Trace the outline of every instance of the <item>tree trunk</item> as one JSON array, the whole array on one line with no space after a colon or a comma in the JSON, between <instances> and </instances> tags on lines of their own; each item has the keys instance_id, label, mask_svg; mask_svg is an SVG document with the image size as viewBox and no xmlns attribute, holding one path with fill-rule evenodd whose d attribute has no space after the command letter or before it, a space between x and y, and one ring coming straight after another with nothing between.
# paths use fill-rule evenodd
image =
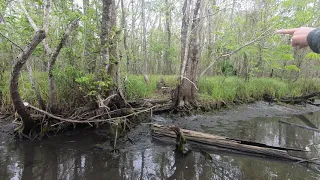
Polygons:
<instances>
[{"instance_id":1,"label":"tree trunk","mask_svg":"<svg viewBox=\"0 0 320 180\"><path fill-rule=\"evenodd\" d=\"M87 51L87 41L89 40L87 36L89 36L87 35L91 33L89 32L88 34L88 29L87 22L85 21L83 21L83 31L84 29L83 38L83 43L82 56L81 60L82 58L81 66L82 68L86 67L85 62L85 60L88 58L86 57ZM83 0L83 14L84 16L88 16L88 8L90 3L89 0ZM92 67L91 63L87 63L91 65L88 68L90 72L93 68L94 70L95 65ZM91 59L90 57L89 59ZM94 58L93 60L95 60ZM95 64L94 62L93 64Z\"/></svg>"},{"instance_id":2,"label":"tree trunk","mask_svg":"<svg viewBox=\"0 0 320 180\"><path fill-rule=\"evenodd\" d=\"M171 6L168 2L168 0L165 0L165 4L167 8L166 12L165 13L165 24L167 39L166 46L164 54L164 60L165 64L166 64L164 73L167 74L171 74L172 72L172 62L170 58L169 60L169 53L171 45L171 27L170 29L171 23Z\"/></svg>"},{"instance_id":3,"label":"tree trunk","mask_svg":"<svg viewBox=\"0 0 320 180\"><path fill-rule=\"evenodd\" d=\"M199 28L200 19L197 17L199 13L201 2L201 0L197 0L194 6L186 0L183 7L184 16L183 17L181 36L182 38L182 47L181 54L182 62L181 67L180 82L176 89L174 100L176 107L193 106L197 106L197 100L196 96L197 92L196 81L196 76L198 64L200 60L200 53L199 48L200 50L199 39L199 34L200 26ZM187 10L193 7L195 7L193 11L191 11L191 15L186 13L189 11Z\"/></svg>"},{"instance_id":4,"label":"tree trunk","mask_svg":"<svg viewBox=\"0 0 320 180\"><path fill-rule=\"evenodd\" d=\"M146 38L147 38L146 30L145 13L145 0L142 0L141 3L141 14L142 18L143 34L143 59L144 65L143 72L145 79L149 79L147 78L146 78L148 73L148 69L147 54L147 42ZM146 80L147 85L149 85L148 81Z\"/></svg>"},{"instance_id":5,"label":"tree trunk","mask_svg":"<svg viewBox=\"0 0 320 180\"><path fill-rule=\"evenodd\" d=\"M109 48L109 67L107 72L110 77L111 75L113 82L113 84L117 86L118 84L118 77L117 79L118 73L118 67L119 61L117 53L117 32L115 32L116 26L116 17L115 4L115 0L110 0L111 4L110 5L110 11L108 15L108 19L107 23L109 24L109 28L108 31L113 34L115 34L115 35L111 37L109 35L108 39L109 43L108 42Z\"/></svg>"},{"instance_id":6,"label":"tree trunk","mask_svg":"<svg viewBox=\"0 0 320 180\"><path fill-rule=\"evenodd\" d=\"M104 69L101 67L105 67L105 73L106 72L108 71L109 58L109 54L107 46L108 44L109 26L108 22L110 22L110 12L112 1L113 0L103 0L102 19L101 26L100 45L100 63L98 67L99 74L102 74L104 71Z\"/></svg>"},{"instance_id":7,"label":"tree trunk","mask_svg":"<svg viewBox=\"0 0 320 180\"><path fill-rule=\"evenodd\" d=\"M50 22L50 12L51 4L51 0L44 0L46 1L44 11L44 17L43 28L46 33L46 36L48 36L49 26ZM47 38L43 40L43 44L46 56L47 59L50 56L51 52L51 50L47 42L48 37Z\"/></svg>"},{"instance_id":8,"label":"tree trunk","mask_svg":"<svg viewBox=\"0 0 320 180\"><path fill-rule=\"evenodd\" d=\"M255 64L255 69L256 67L258 71L256 75L259 77L262 77L263 75L264 70L263 72L263 65L262 67L263 63L263 43L261 40L258 44L258 51L259 49L258 57L258 61L256 65Z\"/></svg>"},{"instance_id":9,"label":"tree trunk","mask_svg":"<svg viewBox=\"0 0 320 180\"><path fill-rule=\"evenodd\" d=\"M27 60L26 64L29 75L30 81L35 92L36 97L38 101L39 105L41 108L41 109L45 110L46 108L46 106L42 98L39 90L36 84L35 79L34 79L31 65L30 65Z\"/></svg>"},{"instance_id":10,"label":"tree trunk","mask_svg":"<svg viewBox=\"0 0 320 180\"><path fill-rule=\"evenodd\" d=\"M126 19L126 14L124 6L123 0L121 0L121 4L122 16L122 20L121 20L123 32L123 39L124 47L126 58L126 63L127 73L129 73L129 68L130 58L128 46L127 40L128 36L128 33Z\"/></svg>"},{"instance_id":11,"label":"tree trunk","mask_svg":"<svg viewBox=\"0 0 320 180\"><path fill-rule=\"evenodd\" d=\"M44 102L39 91L34 79L31 66L26 62L27 64L27 68L32 86L36 95L38 102L40 106L44 111L45 109L45 107ZM25 8L21 0L19 0L19 3L30 24L33 28L35 32L38 32L39 30L35 23ZM46 3L48 3L45 10L45 16L44 20L46 21L49 15L50 6L50 0L46 0L49 1ZM47 37L48 23L44 23L44 30ZM46 47L48 47L48 45L44 40L46 39L43 39L43 44L46 50ZM48 5L49 7L47 7ZM48 52L47 50L46 52Z\"/></svg>"},{"instance_id":12,"label":"tree trunk","mask_svg":"<svg viewBox=\"0 0 320 180\"><path fill-rule=\"evenodd\" d=\"M53 73L53 68L60 51L66 42L69 37L70 33L75 29L76 29L78 25L79 19L76 19L72 21L70 25L66 30L63 35L63 36L60 41L54 52L52 54L49 61L48 67L49 85L49 100L48 107L51 108L54 102L54 98L55 89Z\"/></svg>"},{"instance_id":13,"label":"tree trunk","mask_svg":"<svg viewBox=\"0 0 320 180\"><path fill-rule=\"evenodd\" d=\"M45 31L41 30L34 35L30 43L19 55L16 59L11 73L10 88L10 93L13 103L14 106L18 114L21 118L23 121L24 126L23 133L28 134L30 132L34 125L34 123L30 116L30 115L23 103L23 102L19 93L19 88L18 84L20 72L23 66L27 61L30 56L37 46L45 37Z\"/></svg>"}]
</instances>

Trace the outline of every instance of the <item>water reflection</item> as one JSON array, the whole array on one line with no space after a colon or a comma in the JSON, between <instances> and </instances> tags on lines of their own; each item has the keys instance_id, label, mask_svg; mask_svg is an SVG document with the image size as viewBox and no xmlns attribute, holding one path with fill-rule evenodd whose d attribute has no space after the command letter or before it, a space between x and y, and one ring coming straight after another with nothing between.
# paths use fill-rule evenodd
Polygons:
<instances>
[{"instance_id":1,"label":"water reflection","mask_svg":"<svg viewBox=\"0 0 320 180\"><path fill-rule=\"evenodd\" d=\"M313 171L303 166L294 163L284 162L263 158L234 154L222 151L210 152L212 159L207 158L198 152L193 152L183 157L174 151L173 147L167 146L161 146L158 142L150 141L150 148L143 149L139 149L121 153L117 156L93 148L94 144L101 142L104 139L91 135L86 136L66 137L34 142L3 142L0 146L0 179L51 179L55 180L62 179L70 180L87 179L110 179L114 180L121 179L234 179L247 179L251 180L260 179L319 179L320 175ZM249 121L233 121L221 123L220 125L205 129L208 132L222 133L227 136L256 141L272 145L303 148L308 144L308 140L319 141L319 133L279 124L278 122L279 118L257 119ZM316 116L307 116L318 128L320 124L319 114ZM293 117L292 119L287 119L286 121L303 124L298 118Z\"/></svg>"},{"instance_id":2,"label":"water reflection","mask_svg":"<svg viewBox=\"0 0 320 180\"><path fill-rule=\"evenodd\" d=\"M306 126L309 126L305 122L301 120L301 115L285 118L276 117L270 118L262 117L247 121L238 121L226 120L222 123L218 123L213 126L202 126L204 132L217 134L237 139L241 139L253 141L273 146L287 147L292 148L304 149L308 145L310 140L316 144L320 144L320 133L313 131L291 126L286 124L282 124L277 121L284 120L288 122ZM305 115L305 119L306 118L312 122L316 127L320 127L320 113L312 113L314 114Z\"/></svg>"}]
</instances>

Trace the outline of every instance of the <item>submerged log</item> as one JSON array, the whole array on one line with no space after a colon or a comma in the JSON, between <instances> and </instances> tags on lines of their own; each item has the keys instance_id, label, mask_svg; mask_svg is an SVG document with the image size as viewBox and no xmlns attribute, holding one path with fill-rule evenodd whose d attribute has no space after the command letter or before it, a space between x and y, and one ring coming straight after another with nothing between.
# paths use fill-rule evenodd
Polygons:
<instances>
[{"instance_id":1,"label":"submerged log","mask_svg":"<svg viewBox=\"0 0 320 180\"><path fill-rule=\"evenodd\" d=\"M306 162L318 164L320 165L320 163L307 160L303 159L299 157L295 157L288 154L289 151L297 151L306 152L303 150L295 149L278 147L270 146L264 144L247 141L244 141L233 139L226 137L209 134L183 129L179 128L184 134L186 138L188 143L203 144L209 146L214 146L219 148L223 148L231 150L234 150L248 154L257 155L269 156L275 158L294 161L299 162ZM169 126L160 125L156 124L152 124L152 133L153 137L166 136L164 137L176 138L176 134L172 131L171 131Z\"/></svg>"},{"instance_id":2,"label":"submerged log","mask_svg":"<svg viewBox=\"0 0 320 180\"><path fill-rule=\"evenodd\" d=\"M316 132L320 132L320 130L315 128L310 127L297 124L288 122L287 121L279 120L278 122L283 124L290 125L291 126L300 128Z\"/></svg>"}]
</instances>

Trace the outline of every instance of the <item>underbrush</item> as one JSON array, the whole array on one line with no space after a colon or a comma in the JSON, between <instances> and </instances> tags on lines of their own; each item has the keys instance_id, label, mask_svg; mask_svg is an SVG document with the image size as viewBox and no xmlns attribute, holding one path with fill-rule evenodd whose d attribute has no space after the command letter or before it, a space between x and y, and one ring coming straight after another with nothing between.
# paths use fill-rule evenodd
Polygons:
<instances>
[{"instance_id":1,"label":"underbrush","mask_svg":"<svg viewBox=\"0 0 320 180\"><path fill-rule=\"evenodd\" d=\"M159 96L155 93L157 89L157 82L161 79L159 78L163 77L166 86L173 88L175 87L178 82L177 76L171 75L161 76L161 75L148 75L150 83L148 86L146 83L143 76L141 75L128 75L127 80L123 82L124 86L125 96L130 100L140 98L149 98L157 96Z\"/></svg>"},{"instance_id":2,"label":"underbrush","mask_svg":"<svg viewBox=\"0 0 320 180\"><path fill-rule=\"evenodd\" d=\"M300 79L294 82L273 78L251 78L249 82L246 82L243 78L233 77L218 76L214 77L204 77L199 80L198 85L200 97L201 99L209 101L216 101L233 102L234 100L245 102L250 99L257 100L261 100L264 94L268 94L276 98L291 96L299 96L307 93L320 91L320 79ZM82 105L90 100L88 94L84 93L79 85L75 80L77 78L83 77L84 75L71 68L62 71L57 70L54 72L56 88L56 98L55 102L63 109L74 109ZM157 93L157 82L163 77L165 85L173 89L179 81L176 75L167 75L163 76L159 75L149 75L150 84L146 85L145 81L142 75L128 75L127 78L122 78L122 83L125 95L128 100L132 100L140 98L161 98L165 97L161 93ZM19 80L20 93L23 100L32 104L38 106L35 94L29 79L28 73L24 71ZM35 72L33 74L43 99L48 100L48 76L46 72ZM6 72L3 79L0 80L0 89L3 95L2 100L2 107L12 107L12 104L9 92L9 81L10 77L8 72Z\"/></svg>"}]
</instances>

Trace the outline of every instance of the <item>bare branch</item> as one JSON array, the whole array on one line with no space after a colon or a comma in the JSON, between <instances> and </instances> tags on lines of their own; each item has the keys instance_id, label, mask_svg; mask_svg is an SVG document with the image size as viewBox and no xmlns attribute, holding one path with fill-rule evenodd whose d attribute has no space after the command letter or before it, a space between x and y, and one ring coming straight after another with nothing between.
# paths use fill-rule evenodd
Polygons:
<instances>
[{"instance_id":1,"label":"bare branch","mask_svg":"<svg viewBox=\"0 0 320 180\"><path fill-rule=\"evenodd\" d=\"M272 26L267 30L265 31L257 37L257 38L246 43L241 46L233 51L220 55L218 58L212 60L212 61L209 65L200 75L200 77L204 75L208 69L212 67L215 63L216 62L220 59L224 57L227 57L232 55L236 53L245 47L246 47L266 37L270 35L270 29L274 26Z\"/></svg>"},{"instance_id":2,"label":"bare branch","mask_svg":"<svg viewBox=\"0 0 320 180\"><path fill-rule=\"evenodd\" d=\"M0 35L6 39L13 44L13 45L17 47L22 51L23 51L23 48L11 40L0 32Z\"/></svg>"},{"instance_id":3,"label":"bare branch","mask_svg":"<svg viewBox=\"0 0 320 180\"><path fill-rule=\"evenodd\" d=\"M50 0L47 0L47 3L45 7L44 14L44 28L46 35L47 36L49 24L49 17L50 7ZM23 3L22 4L22 0L18 0L19 3L22 10L26 16L30 24L36 33L39 29L36 24L33 20L31 16L30 16ZM44 38L43 43L43 44L45 51L45 52L48 56L51 52L51 51L48 44L46 40Z\"/></svg>"},{"instance_id":4,"label":"bare branch","mask_svg":"<svg viewBox=\"0 0 320 180\"><path fill-rule=\"evenodd\" d=\"M6 22L1 12L0 13L0 24L6 24Z\"/></svg>"},{"instance_id":5,"label":"bare branch","mask_svg":"<svg viewBox=\"0 0 320 180\"><path fill-rule=\"evenodd\" d=\"M26 16L30 24L36 33L38 31L39 29L29 14L25 8L25 7L22 2L22 0L18 0L19 3L22 10Z\"/></svg>"},{"instance_id":6,"label":"bare branch","mask_svg":"<svg viewBox=\"0 0 320 180\"><path fill-rule=\"evenodd\" d=\"M59 55L60 51L68 39L71 32L78 27L79 18L78 18L74 20L73 20L69 26L64 33L64 34L55 50L52 54L50 58L50 60L48 66L49 84L49 106L50 108L53 104L54 100L54 88L55 90L54 81L53 73L52 71L58 55Z\"/></svg>"},{"instance_id":7,"label":"bare branch","mask_svg":"<svg viewBox=\"0 0 320 180\"><path fill-rule=\"evenodd\" d=\"M185 77L182 77L182 79L186 79L187 80L192 84L193 84L193 85L197 91L198 90L199 90L194 82L192 82L189 78Z\"/></svg>"},{"instance_id":8,"label":"bare branch","mask_svg":"<svg viewBox=\"0 0 320 180\"><path fill-rule=\"evenodd\" d=\"M46 2L44 10L44 17L43 24L43 28L46 34L47 37L49 30L50 13L50 6L51 8L50 4L51 0L45 0ZM51 50L46 40L47 39L44 39L43 44L45 51L45 53L48 57L51 53Z\"/></svg>"}]
</instances>

